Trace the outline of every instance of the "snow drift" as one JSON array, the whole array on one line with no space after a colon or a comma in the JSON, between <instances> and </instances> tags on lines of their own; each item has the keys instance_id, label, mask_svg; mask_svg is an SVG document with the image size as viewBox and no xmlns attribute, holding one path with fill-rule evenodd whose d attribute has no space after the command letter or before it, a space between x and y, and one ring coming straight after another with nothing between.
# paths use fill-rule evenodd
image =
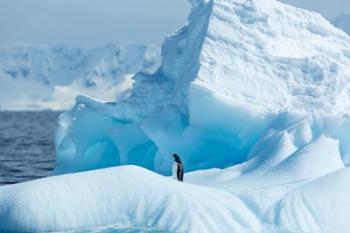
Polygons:
<instances>
[{"instance_id":1,"label":"snow drift","mask_svg":"<svg viewBox=\"0 0 350 233\"><path fill-rule=\"evenodd\" d=\"M348 232L347 219L350 215L349 188L350 137L349 96L350 38L317 14L289 6L273 0L192 0L192 11L187 25L165 40L162 49L162 66L153 75L141 73L135 74L132 91L119 101L104 103L85 96L78 96L75 107L61 115L56 137L56 174L61 174L129 164L138 165L158 173L131 166L112 168L53 177L26 183L0 188L0 219L9 223L0 230L15 231L47 231L100 226L118 223L131 223L141 226L150 226L158 230L186 232ZM180 153L186 171L185 184L172 181L162 175L170 175L173 151ZM33 198L38 196L45 207L37 211ZM51 187L46 192L43 187Z\"/></svg>"},{"instance_id":2,"label":"snow drift","mask_svg":"<svg viewBox=\"0 0 350 233\"><path fill-rule=\"evenodd\" d=\"M152 73L159 68L160 56L158 49L154 46L129 43L122 44L110 44L94 48L59 46L9 45L0 47L0 88L1 96L0 103L4 109L11 110L34 110L49 109L58 110L67 109L73 106L75 97L79 94L83 93L94 97L113 101L119 97L132 86L132 82L131 77L138 71Z\"/></svg>"},{"instance_id":3,"label":"snow drift","mask_svg":"<svg viewBox=\"0 0 350 233\"><path fill-rule=\"evenodd\" d=\"M116 169L113 168L71 175L59 176L7 187L5 195L1 195L0 207L9 208L9 213L1 212L0 217L3 224L0 230L29 232L42 231L53 231L84 228L93 226L106 225L118 222L126 223L131 222L140 226L152 226L159 230L187 232L199 232L216 231L212 222L223 221L231 229L240 229L242 223L247 224L247 228L254 232L259 225L257 220L253 213L244 205L242 201L227 193L219 190L187 184L182 184L137 167L129 166ZM212 211L212 206L219 210L215 218L203 213ZM182 200L189 205L183 205L183 211L179 212L179 202ZM245 215L246 219L226 218L231 215L236 216ZM22 200L24 205L11 201L13 200ZM21 216L23 209L27 209L26 216ZM239 209L228 208L231 205L236 205ZM134 180L133 185L129 184L130 180ZM192 217L192 221L185 220ZM51 196L55 192L55 197ZM37 199L37 203L32 201ZM42 218L37 218L38 214ZM55 201L51 202L53 197Z\"/></svg>"}]
</instances>

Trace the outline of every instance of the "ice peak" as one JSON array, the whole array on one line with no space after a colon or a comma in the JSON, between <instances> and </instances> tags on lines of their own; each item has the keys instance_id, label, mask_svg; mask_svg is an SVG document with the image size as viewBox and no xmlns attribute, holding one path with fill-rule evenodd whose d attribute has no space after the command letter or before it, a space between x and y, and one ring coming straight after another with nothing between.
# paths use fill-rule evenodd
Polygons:
<instances>
[{"instance_id":1,"label":"ice peak","mask_svg":"<svg viewBox=\"0 0 350 233\"><path fill-rule=\"evenodd\" d=\"M248 0L192 0L192 11L185 26L176 33L166 39L162 47L162 66L159 72L152 77L168 81L168 85L156 87L166 94L155 105L154 97L147 95L142 95L143 102L148 104L147 98L153 107L147 108L153 110L170 102L177 104L182 109L187 109L189 98L194 90L208 93L235 106L240 106L266 113L288 110L306 112L322 112L340 115L347 113L350 108L350 40L348 36L335 28L319 14L300 9L274 1ZM131 97L131 102L135 103L135 96L139 98L140 94L136 94ZM134 93L139 93L139 89L135 88ZM165 91L164 86L171 87Z\"/></svg>"}]
</instances>

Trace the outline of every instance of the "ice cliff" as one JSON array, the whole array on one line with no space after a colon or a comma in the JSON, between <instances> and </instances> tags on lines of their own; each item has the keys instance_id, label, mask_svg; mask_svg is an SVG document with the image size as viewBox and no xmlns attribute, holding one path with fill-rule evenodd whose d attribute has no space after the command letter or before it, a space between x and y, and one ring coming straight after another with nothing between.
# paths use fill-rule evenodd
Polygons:
<instances>
[{"instance_id":1,"label":"ice cliff","mask_svg":"<svg viewBox=\"0 0 350 233\"><path fill-rule=\"evenodd\" d=\"M125 166L63 175L0 188L0 220L8 222L0 230L45 231L88 228L118 223L153 227L157 230L180 232L347 232L350 213L350 173L347 167L350 161L350 122L349 118L350 92L350 39L344 32L335 28L318 14L289 6L273 0L192 0L192 9L187 25L166 39L162 47L162 66L153 74L137 73L132 90L119 101L105 103L83 96L78 97L75 107L61 115L56 137L56 174L76 172L119 165L138 165L154 172L136 166ZM162 175L170 175L173 151L180 154L186 170L185 183L178 183ZM36 199L43 205L37 208Z\"/></svg>"},{"instance_id":2,"label":"ice cliff","mask_svg":"<svg viewBox=\"0 0 350 233\"><path fill-rule=\"evenodd\" d=\"M76 95L83 93L96 98L108 100L116 100L123 92L128 90L132 85L131 77L140 70L147 73L152 73L159 68L160 58L159 49L154 46L131 43L122 43L120 44L109 44L97 47L50 46L20 45L4 45L0 47L0 90L1 94L0 103L4 109L13 110L34 110L49 109L58 110L67 109L73 106Z\"/></svg>"},{"instance_id":3,"label":"ice cliff","mask_svg":"<svg viewBox=\"0 0 350 233\"><path fill-rule=\"evenodd\" d=\"M187 25L166 39L162 47L162 66L154 75L137 74L134 78L135 82L129 96L114 105L101 103L82 96L77 98L76 107L62 116L56 142L57 148L57 173L82 170L113 165L136 164L164 174L169 174L171 162L170 154L176 151L182 154L188 171L199 169L225 166L242 162L247 159L254 144L271 127L282 112L293 112L301 115L298 119L308 114L334 115L340 118L349 111L350 69L350 40L346 34L335 28L327 21L317 14L285 5L276 1L194 1ZM316 137L324 132L321 125L319 131L311 136ZM89 124L92 120L97 124ZM347 150L341 153L347 154Z\"/></svg>"}]
</instances>

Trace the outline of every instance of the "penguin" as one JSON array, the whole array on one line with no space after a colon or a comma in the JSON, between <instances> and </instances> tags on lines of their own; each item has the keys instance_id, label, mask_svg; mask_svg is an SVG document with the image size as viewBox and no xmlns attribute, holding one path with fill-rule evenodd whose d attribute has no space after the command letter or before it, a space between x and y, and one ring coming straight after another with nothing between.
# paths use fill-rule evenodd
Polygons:
<instances>
[{"instance_id":1,"label":"penguin","mask_svg":"<svg viewBox=\"0 0 350 233\"><path fill-rule=\"evenodd\" d=\"M173 153L174 161L172 170L173 178L181 182L183 182L184 171L182 162L181 161L179 156L175 153L174 155Z\"/></svg>"}]
</instances>

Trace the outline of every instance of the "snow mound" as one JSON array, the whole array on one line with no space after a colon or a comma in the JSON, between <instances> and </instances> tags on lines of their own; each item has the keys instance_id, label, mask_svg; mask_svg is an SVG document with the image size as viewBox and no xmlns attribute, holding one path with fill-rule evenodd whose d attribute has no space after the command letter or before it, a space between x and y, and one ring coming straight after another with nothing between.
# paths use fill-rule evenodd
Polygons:
<instances>
[{"instance_id":1,"label":"snow mound","mask_svg":"<svg viewBox=\"0 0 350 233\"><path fill-rule=\"evenodd\" d=\"M8 232L35 232L60 231L102 226L117 223L126 225L131 222L137 226L151 226L158 230L163 230L175 232L214 232L220 222L228 228L238 233L242 228L249 232L257 232L259 223L254 214L237 198L224 191L187 184L181 184L169 178L163 177L146 170L132 166L123 167L107 169L47 178L35 181L5 187L0 189L0 230ZM215 208L218 214L214 217L208 214ZM236 209L229 207L236 205ZM129 180L133 180L132 186Z\"/></svg>"},{"instance_id":2,"label":"snow mound","mask_svg":"<svg viewBox=\"0 0 350 233\"><path fill-rule=\"evenodd\" d=\"M105 226L115 225L127 228L145 228L163 232L239 232L332 232L336 233L348 232L348 217L350 213L350 203L348 197L350 193L350 168L345 168L332 172L328 175L317 178L280 182L276 173L272 179L245 179L246 174L233 178L234 170L239 171L239 166L218 171L222 179L214 178L219 181L230 176L230 182L221 183L220 187L207 184L208 187L187 183L181 183L135 166L124 166L51 177L29 182L1 187L0 192L0 231L11 232L23 232L80 231L87 229L93 232ZM209 177L215 177L212 170L204 170L187 175L186 182L203 183L207 182ZM288 168L286 172L292 171Z\"/></svg>"},{"instance_id":3,"label":"snow mound","mask_svg":"<svg viewBox=\"0 0 350 233\"><path fill-rule=\"evenodd\" d=\"M187 171L217 167L222 168L228 165L240 163L247 160L250 151L259 138L274 122L282 112L297 112L301 118L310 114L342 116L348 114L349 108L350 39L318 14L295 8L273 0L262 1L230 0L192 1L192 11L188 19L188 24L173 35L167 38L162 47L162 66L153 76L140 73L133 78L135 82L129 96L114 103L105 103L82 96L78 97L74 108L62 115L56 139L57 164L56 173L79 171L116 165L136 164L164 174L170 174L171 160L170 154L176 151L182 155Z\"/></svg>"},{"instance_id":4,"label":"snow mound","mask_svg":"<svg viewBox=\"0 0 350 233\"><path fill-rule=\"evenodd\" d=\"M90 48L62 46L57 46L9 45L0 47L0 80L1 104L5 110L33 110L48 109L59 110L66 109L72 106L77 95L83 93L98 98L108 100L114 100L121 96L125 91L129 90L132 85L131 77L138 71L149 73L153 72L159 68L160 58L158 48L148 45L143 45L131 43L123 44L110 44L94 48Z\"/></svg>"}]
</instances>

